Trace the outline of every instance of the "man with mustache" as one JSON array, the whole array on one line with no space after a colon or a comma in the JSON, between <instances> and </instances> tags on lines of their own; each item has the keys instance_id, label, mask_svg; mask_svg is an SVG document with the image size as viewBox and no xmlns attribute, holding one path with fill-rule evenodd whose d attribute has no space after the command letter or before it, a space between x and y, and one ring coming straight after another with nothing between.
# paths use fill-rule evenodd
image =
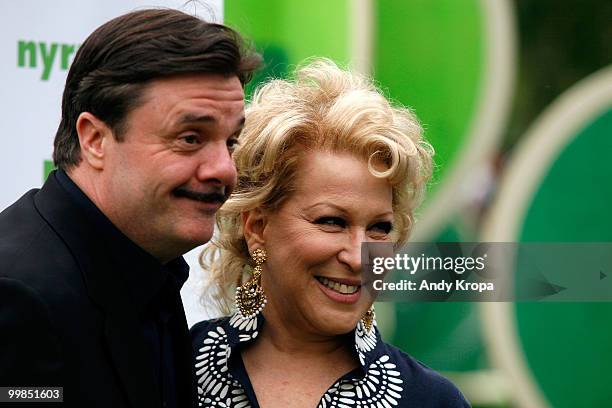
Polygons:
<instances>
[{"instance_id":1,"label":"man with mustache","mask_svg":"<svg viewBox=\"0 0 612 408\"><path fill-rule=\"evenodd\" d=\"M236 172L231 156L244 121L244 86L260 63L260 57L246 48L239 35L228 27L207 22L175 10L139 10L111 20L92 33L79 49L67 78L62 103L62 118L55 138L53 156L56 168L40 190L31 190L0 215L0 387L63 386L63 407L186 407L194 405L195 389L190 339L179 292L188 275L188 267L181 255L212 238L216 212L234 188Z\"/></svg>"}]
</instances>

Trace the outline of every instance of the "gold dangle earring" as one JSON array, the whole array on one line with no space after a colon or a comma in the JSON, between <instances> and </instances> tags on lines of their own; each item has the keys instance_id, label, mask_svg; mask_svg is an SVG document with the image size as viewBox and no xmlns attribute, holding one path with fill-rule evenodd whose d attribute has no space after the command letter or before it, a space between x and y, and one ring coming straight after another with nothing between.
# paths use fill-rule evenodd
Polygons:
<instances>
[{"instance_id":1,"label":"gold dangle earring","mask_svg":"<svg viewBox=\"0 0 612 408\"><path fill-rule=\"evenodd\" d=\"M237 287L235 301L238 309L244 318L252 318L256 316L262 311L266 304L267 300L261 284L262 265L266 260L267 254L264 249L258 248L251 255L255 265L252 273L252 277L245 283Z\"/></svg>"},{"instance_id":2,"label":"gold dangle earring","mask_svg":"<svg viewBox=\"0 0 612 408\"><path fill-rule=\"evenodd\" d=\"M367 332L368 332L372 329L375 317L375 313L374 306L373 304L364 315L361 320Z\"/></svg>"}]
</instances>

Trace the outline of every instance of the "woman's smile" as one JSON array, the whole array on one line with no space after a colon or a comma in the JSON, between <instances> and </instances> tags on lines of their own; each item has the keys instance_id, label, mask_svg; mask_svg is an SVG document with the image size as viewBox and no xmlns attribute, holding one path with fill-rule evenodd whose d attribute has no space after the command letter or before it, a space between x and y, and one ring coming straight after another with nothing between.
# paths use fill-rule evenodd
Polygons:
<instances>
[{"instance_id":1,"label":"woman's smile","mask_svg":"<svg viewBox=\"0 0 612 408\"><path fill-rule=\"evenodd\" d=\"M361 295L361 284L347 284L345 279L339 279L316 276L315 278L317 281L323 293L327 295L332 300L340 303L351 304L356 303L359 299Z\"/></svg>"}]
</instances>

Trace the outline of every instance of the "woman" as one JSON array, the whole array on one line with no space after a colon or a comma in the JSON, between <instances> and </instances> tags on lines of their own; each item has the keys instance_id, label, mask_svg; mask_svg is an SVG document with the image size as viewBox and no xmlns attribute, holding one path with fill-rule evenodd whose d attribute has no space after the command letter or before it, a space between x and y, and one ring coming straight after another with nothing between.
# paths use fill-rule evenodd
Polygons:
<instances>
[{"instance_id":1,"label":"woman","mask_svg":"<svg viewBox=\"0 0 612 408\"><path fill-rule=\"evenodd\" d=\"M412 225L412 214L431 172L431 147L421 139L422 130L414 116L404 108L392 106L368 80L338 68L328 60L318 60L298 70L294 81L272 80L257 91L247 112L246 124L234 156L239 176L236 191L218 215L219 237L202 256L204 267L212 272L214 292L223 310L229 314L234 297L237 311L226 318L198 323L192 329L201 406L242 407L468 407L460 392L445 379L382 340L374 322L373 299L362 285L361 242L393 242L399 245L407 239Z\"/></svg>"}]
</instances>

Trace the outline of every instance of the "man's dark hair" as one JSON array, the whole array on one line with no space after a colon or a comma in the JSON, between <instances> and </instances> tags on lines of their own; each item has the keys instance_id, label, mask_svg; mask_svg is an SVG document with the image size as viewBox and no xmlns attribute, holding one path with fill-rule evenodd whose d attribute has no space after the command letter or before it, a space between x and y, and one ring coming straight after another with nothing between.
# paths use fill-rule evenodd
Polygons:
<instances>
[{"instance_id":1,"label":"man's dark hair","mask_svg":"<svg viewBox=\"0 0 612 408\"><path fill-rule=\"evenodd\" d=\"M83 112L90 112L104 122L112 129L117 140L121 141L128 113L139 105L144 91L151 80L185 74L221 74L229 76L236 75L244 86L251 78L252 74L261 64L261 57L248 46L237 32L224 25L206 22L197 17L176 10L164 9L148 9L128 13L107 22L94 31L81 46L68 73L62 100L62 119L55 137L53 159L56 166L65 170L78 164L81 159L79 139L76 130L77 117Z\"/></svg>"}]
</instances>

